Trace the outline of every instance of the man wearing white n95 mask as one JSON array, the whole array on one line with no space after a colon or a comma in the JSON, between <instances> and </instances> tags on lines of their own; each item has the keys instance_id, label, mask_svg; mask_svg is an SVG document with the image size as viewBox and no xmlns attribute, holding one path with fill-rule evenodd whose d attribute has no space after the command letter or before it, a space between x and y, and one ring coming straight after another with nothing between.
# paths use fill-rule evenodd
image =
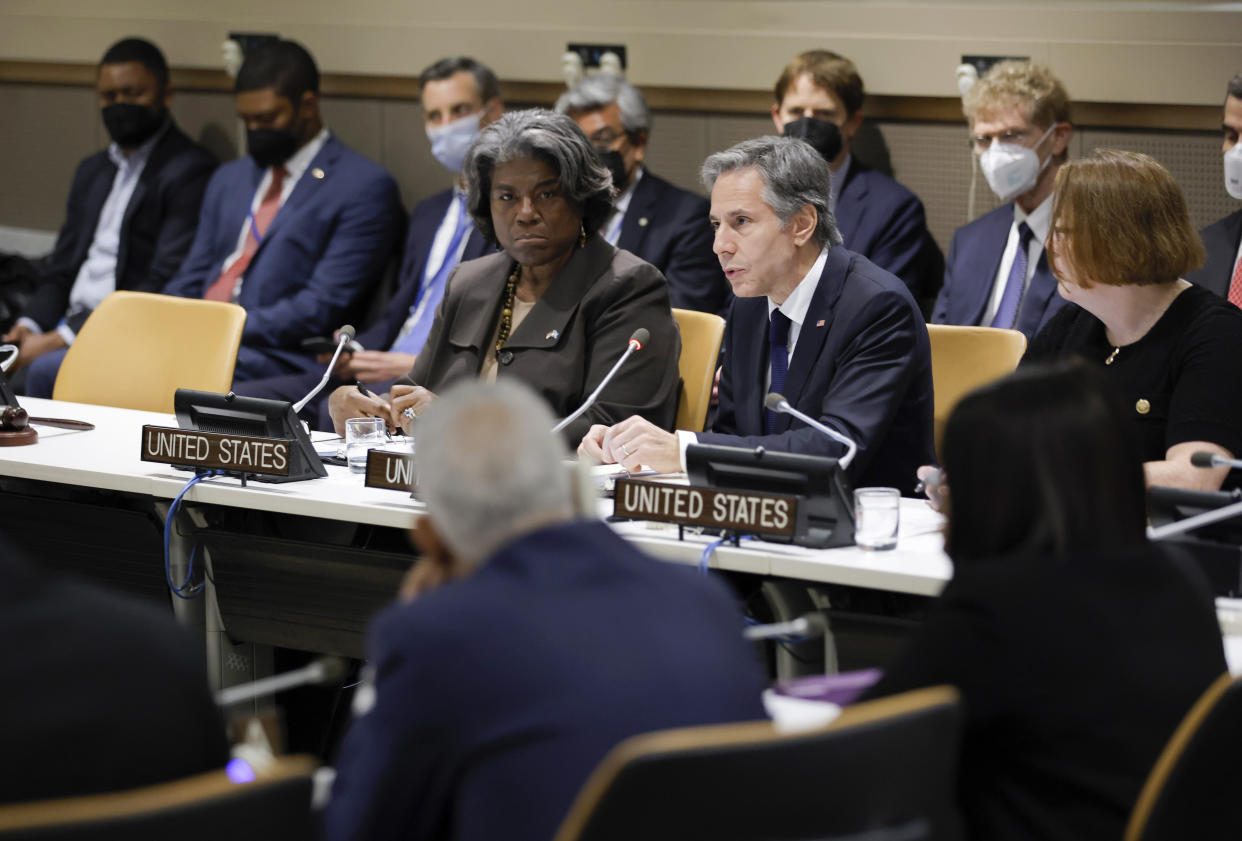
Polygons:
<instances>
[{"instance_id":1,"label":"man wearing white n95 mask","mask_svg":"<svg viewBox=\"0 0 1242 841\"><path fill-rule=\"evenodd\" d=\"M963 106L970 126L970 142L978 164L993 192L1006 204L956 230L946 263L945 281L932 313L932 323L990 326L1020 330L1030 338L1063 306L1044 251L1051 214L1053 187L1057 170L1065 162L1072 129L1069 119L1069 98L1062 83L1045 67L1028 62L1006 61L996 64L967 94Z\"/></svg>"},{"instance_id":2,"label":"man wearing white n95 mask","mask_svg":"<svg viewBox=\"0 0 1242 841\"><path fill-rule=\"evenodd\" d=\"M1206 260L1203 268L1186 276L1187 279L1225 297L1237 306L1242 307L1242 210L1237 210L1203 229L1201 233L1206 253ZM1228 85L1222 121L1223 139L1223 169L1225 190L1234 199L1242 200L1242 144L1238 141L1242 132L1242 72L1231 79Z\"/></svg>"}]
</instances>

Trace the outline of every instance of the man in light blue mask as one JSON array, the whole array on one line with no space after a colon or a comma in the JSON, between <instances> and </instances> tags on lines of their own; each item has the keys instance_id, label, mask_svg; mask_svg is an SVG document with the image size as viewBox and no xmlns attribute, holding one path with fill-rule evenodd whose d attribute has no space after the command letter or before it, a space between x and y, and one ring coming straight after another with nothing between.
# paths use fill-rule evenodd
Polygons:
<instances>
[{"instance_id":1,"label":"man in light blue mask","mask_svg":"<svg viewBox=\"0 0 1242 841\"><path fill-rule=\"evenodd\" d=\"M970 127L970 145L990 189L1005 204L956 230L946 264L945 280L932 314L933 323L989 326L1020 330L1031 339L1063 304L1043 248L1049 232L1055 174L1066 159L1072 130L1069 118L1070 99L1062 83L1044 66L1022 61L1004 61L993 66L965 97L964 108Z\"/></svg>"},{"instance_id":2,"label":"man in light blue mask","mask_svg":"<svg viewBox=\"0 0 1242 841\"><path fill-rule=\"evenodd\" d=\"M304 408L303 417L320 429L332 430L327 397L336 386L360 382L378 393L386 392L394 379L408 373L428 334L452 270L461 262L479 257L496 249L477 232L465 207L465 185L460 173L466 153L483 128L500 118L504 110L496 75L486 66L468 57L449 57L431 64L420 76L421 106L433 157L454 175L453 186L424 199L413 208L395 289L387 307L379 319L358 334L339 359L328 387ZM240 394L299 401L319 379L318 371L312 376L275 377L241 384ZM321 365L330 358L324 354Z\"/></svg>"},{"instance_id":3,"label":"man in light blue mask","mask_svg":"<svg viewBox=\"0 0 1242 841\"><path fill-rule=\"evenodd\" d=\"M1242 210L1237 210L1200 231L1207 255L1203 268L1186 276L1188 280L1203 286L1226 298L1236 305L1242 306ZM1242 132L1242 72L1232 78L1228 84L1222 119L1223 141L1222 145L1224 185L1226 191L1232 198L1242 200L1242 144L1238 141Z\"/></svg>"}]
</instances>

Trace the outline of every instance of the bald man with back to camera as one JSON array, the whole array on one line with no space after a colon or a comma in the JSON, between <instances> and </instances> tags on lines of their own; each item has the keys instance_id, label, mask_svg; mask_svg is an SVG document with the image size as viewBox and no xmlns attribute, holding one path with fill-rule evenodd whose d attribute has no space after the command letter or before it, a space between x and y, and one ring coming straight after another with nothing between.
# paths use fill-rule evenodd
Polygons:
<instances>
[{"instance_id":1,"label":"bald man with back to camera","mask_svg":"<svg viewBox=\"0 0 1242 841\"><path fill-rule=\"evenodd\" d=\"M647 558L598 521L576 519L563 439L548 432L556 422L546 404L522 382L502 379L491 385L470 380L444 392L419 419L416 461L426 516L417 521L412 536L423 556L406 580L402 600L379 615L370 630L368 659L375 669L373 703L363 705L343 745L333 797L324 819L328 841L437 839L543 841L552 837L579 789L606 752L628 736L657 729L762 718L763 677L752 649L742 640L742 618L722 584L691 569Z\"/></svg>"}]
</instances>

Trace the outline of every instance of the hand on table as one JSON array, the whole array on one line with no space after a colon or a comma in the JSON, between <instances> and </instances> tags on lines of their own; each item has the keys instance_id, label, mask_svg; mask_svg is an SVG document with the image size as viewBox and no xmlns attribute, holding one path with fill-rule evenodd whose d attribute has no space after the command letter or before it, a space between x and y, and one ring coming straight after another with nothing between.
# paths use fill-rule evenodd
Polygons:
<instances>
[{"instance_id":1,"label":"hand on table","mask_svg":"<svg viewBox=\"0 0 1242 841\"><path fill-rule=\"evenodd\" d=\"M583 438L578 449L579 455L592 458L604 464L621 464L629 473L638 472L644 465L660 473L672 473L681 471L680 446L677 435L663 430L645 419L635 415L610 427L598 424L591 427Z\"/></svg>"},{"instance_id":2,"label":"hand on table","mask_svg":"<svg viewBox=\"0 0 1242 841\"><path fill-rule=\"evenodd\" d=\"M336 433L343 437L345 430L345 423L349 418L364 417L378 417L390 421L392 414L391 407L388 402L374 395L365 395L354 386L341 386L333 391L329 399L329 410Z\"/></svg>"},{"instance_id":3,"label":"hand on table","mask_svg":"<svg viewBox=\"0 0 1242 841\"><path fill-rule=\"evenodd\" d=\"M949 489L947 478L942 469L929 465L925 465L918 468L917 475L928 498L929 504L936 511L943 512L949 498Z\"/></svg>"},{"instance_id":4,"label":"hand on table","mask_svg":"<svg viewBox=\"0 0 1242 841\"><path fill-rule=\"evenodd\" d=\"M399 426L408 434L412 434L413 420L420 414L426 411L436 398L436 394L421 386L394 385L390 393L390 407L389 416L394 428ZM405 414L407 409L411 411L415 418L410 417Z\"/></svg>"}]
</instances>

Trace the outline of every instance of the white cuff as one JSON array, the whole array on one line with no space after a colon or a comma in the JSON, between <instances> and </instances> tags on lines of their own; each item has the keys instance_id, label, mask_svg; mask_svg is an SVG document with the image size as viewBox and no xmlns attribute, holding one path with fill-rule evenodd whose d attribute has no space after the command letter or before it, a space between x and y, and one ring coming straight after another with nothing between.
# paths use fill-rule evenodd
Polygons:
<instances>
[{"instance_id":1,"label":"white cuff","mask_svg":"<svg viewBox=\"0 0 1242 841\"><path fill-rule=\"evenodd\" d=\"M33 334L41 334L44 332L41 326L34 320L28 317L21 317L15 322L14 327L24 326L30 329Z\"/></svg>"},{"instance_id":2,"label":"white cuff","mask_svg":"<svg viewBox=\"0 0 1242 841\"><path fill-rule=\"evenodd\" d=\"M684 430L676 430L679 446L679 454L680 468L681 472L687 472L686 452L689 445L698 443L697 434L693 432Z\"/></svg>"},{"instance_id":3,"label":"white cuff","mask_svg":"<svg viewBox=\"0 0 1242 841\"><path fill-rule=\"evenodd\" d=\"M76 333L70 329L67 325L63 323L57 326L56 330L66 343L66 345L72 345L76 337Z\"/></svg>"}]
</instances>

